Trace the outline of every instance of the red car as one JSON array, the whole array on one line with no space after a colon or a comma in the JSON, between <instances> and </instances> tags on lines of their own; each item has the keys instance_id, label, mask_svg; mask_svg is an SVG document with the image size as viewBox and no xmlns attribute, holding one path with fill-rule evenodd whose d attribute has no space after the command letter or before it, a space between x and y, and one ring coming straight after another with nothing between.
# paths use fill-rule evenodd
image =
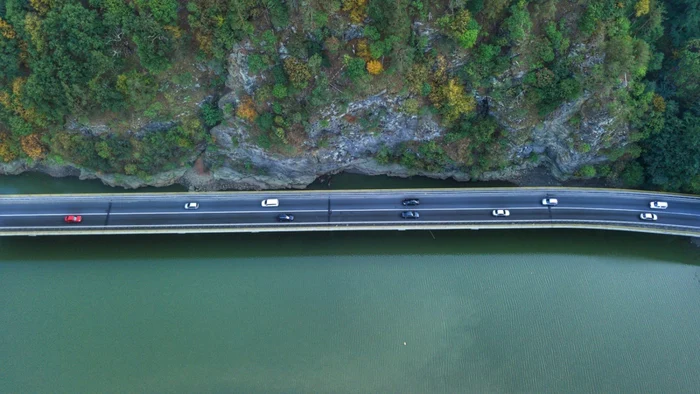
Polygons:
<instances>
[{"instance_id":1,"label":"red car","mask_svg":"<svg viewBox=\"0 0 700 394\"><path fill-rule=\"evenodd\" d=\"M64 221L67 223L81 223L82 221L82 216L78 215L67 215L69 216L65 216Z\"/></svg>"}]
</instances>

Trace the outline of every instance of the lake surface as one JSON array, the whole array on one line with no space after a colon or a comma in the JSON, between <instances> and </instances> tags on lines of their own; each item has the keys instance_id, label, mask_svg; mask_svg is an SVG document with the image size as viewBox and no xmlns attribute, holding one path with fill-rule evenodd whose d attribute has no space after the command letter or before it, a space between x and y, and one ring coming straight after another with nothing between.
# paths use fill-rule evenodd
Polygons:
<instances>
[{"instance_id":1,"label":"lake surface","mask_svg":"<svg viewBox=\"0 0 700 394\"><path fill-rule=\"evenodd\" d=\"M527 392L674 393L699 392L700 380L700 250L684 238L618 232L523 230L515 231L384 232L228 235L0 238L0 393L153 393L386 393ZM29 186L19 187L0 177L0 191L28 192ZM58 184L54 191L71 191L71 185Z\"/></svg>"},{"instance_id":2,"label":"lake surface","mask_svg":"<svg viewBox=\"0 0 700 394\"><path fill-rule=\"evenodd\" d=\"M133 189L115 188L105 185L100 180L86 180L82 181L74 177L54 178L44 174L27 172L16 176L0 176L0 194L35 194L88 193L128 193L151 192L188 192L181 184L163 188L145 187L147 188ZM419 188L462 188L485 187L505 187L514 185L507 182L459 182L452 180L441 180L418 176L406 178L383 176L367 176L349 173L343 173L320 179L310 185L307 189L316 190L343 189Z\"/></svg>"}]
</instances>

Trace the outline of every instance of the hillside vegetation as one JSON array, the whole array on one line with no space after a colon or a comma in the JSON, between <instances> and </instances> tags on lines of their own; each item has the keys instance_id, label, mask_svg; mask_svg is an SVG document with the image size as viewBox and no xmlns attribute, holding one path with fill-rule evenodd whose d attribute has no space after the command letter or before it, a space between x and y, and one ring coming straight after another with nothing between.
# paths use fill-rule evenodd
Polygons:
<instances>
[{"instance_id":1,"label":"hillside vegetation","mask_svg":"<svg viewBox=\"0 0 700 394\"><path fill-rule=\"evenodd\" d=\"M597 135L570 135L570 152L593 158L569 175L584 178L605 178L612 184L700 194L700 2L693 0L322 0L0 0L0 162L69 163L101 173L149 177L159 172L189 166L206 151L221 149L208 131L219 124L241 123L259 148L290 158L307 148L311 125L323 124L329 107L338 108L380 93L398 98L402 114L435 119L443 131L430 141L408 141L373 152L377 162L437 173L446 168L458 168L475 175L504 169L519 161L542 162L541 152L513 153L530 142L531 130L571 107L579 111L568 119L566 127L577 130L594 116L607 117ZM382 133L382 114L357 118L348 115L343 119L374 133ZM226 82L232 66L243 58L244 89ZM219 100L234 90L233 100Z\"/></svg>"}]
</instances>

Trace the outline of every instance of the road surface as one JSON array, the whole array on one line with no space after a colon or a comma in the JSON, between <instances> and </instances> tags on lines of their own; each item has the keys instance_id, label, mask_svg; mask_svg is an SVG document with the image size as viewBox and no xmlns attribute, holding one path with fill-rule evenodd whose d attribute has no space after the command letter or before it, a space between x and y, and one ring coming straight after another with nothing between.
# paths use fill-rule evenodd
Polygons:
<instances>
[{"instance_id":1,"label":"road surface","mask_svg":"<svg viewBox=\"0 0 700 394\"><path fill-rule=\"evenodd\" d=\"M599 228L700 236L700 197L609 189L522 188L498 188L494 189L456 189L324 191L182 193L0 196L0 235L57 235L82 234L294 231L371 229L528 228L576 227ZM649 208L649 201L668 201L668 210L653 210ZM278 207L261 207L261 200L276 197L280 202ZM560 203L553 207L542 206L541 199L554 196ZM657 221L642 221L639 216L645 211L658 214ZM402 219L400 213L405 211L418 211L419 219ZM63 218L68 215L81 215L82 223L66 223ZM493 217L493 209L506 209L511 212L509 217ZM401 204L404 199L420 199L420 206L406 207ZM294 215L294 222L280 222L276 219L281 214ZM187 211L183 206L189 202L199 202L199 209Z\"/></svg>"}]
</instances>

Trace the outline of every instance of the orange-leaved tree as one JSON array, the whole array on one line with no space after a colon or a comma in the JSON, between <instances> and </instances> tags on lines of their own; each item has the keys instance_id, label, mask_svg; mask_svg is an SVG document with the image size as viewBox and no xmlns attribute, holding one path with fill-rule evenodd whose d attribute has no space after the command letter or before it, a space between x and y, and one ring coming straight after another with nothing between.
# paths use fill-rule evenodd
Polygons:
<instances>
[{"instance_id":1,"label":"orange-leaved tree","mask_svg":"<svg viewBox=\"0 0 700 394\"><path fill-rule=\"evenodd\" d=\"M21 143L22 149L30 158L34 159L38 159L43 155L44 151L40 138L38 134L31 134L21 138Z\"/></svg>"},{"instance_id":2,"label":"orange-leaved tree","mask_svg":"<svg viewBox=\"0 0 700 394\"><path fill-rule=\"evenodd\" d=\"M252 122L257 118L257 113L253 101L250 97L245 97L237 108L236 111L236 115L240 118Z\"/></svg>"}]
</instances>

